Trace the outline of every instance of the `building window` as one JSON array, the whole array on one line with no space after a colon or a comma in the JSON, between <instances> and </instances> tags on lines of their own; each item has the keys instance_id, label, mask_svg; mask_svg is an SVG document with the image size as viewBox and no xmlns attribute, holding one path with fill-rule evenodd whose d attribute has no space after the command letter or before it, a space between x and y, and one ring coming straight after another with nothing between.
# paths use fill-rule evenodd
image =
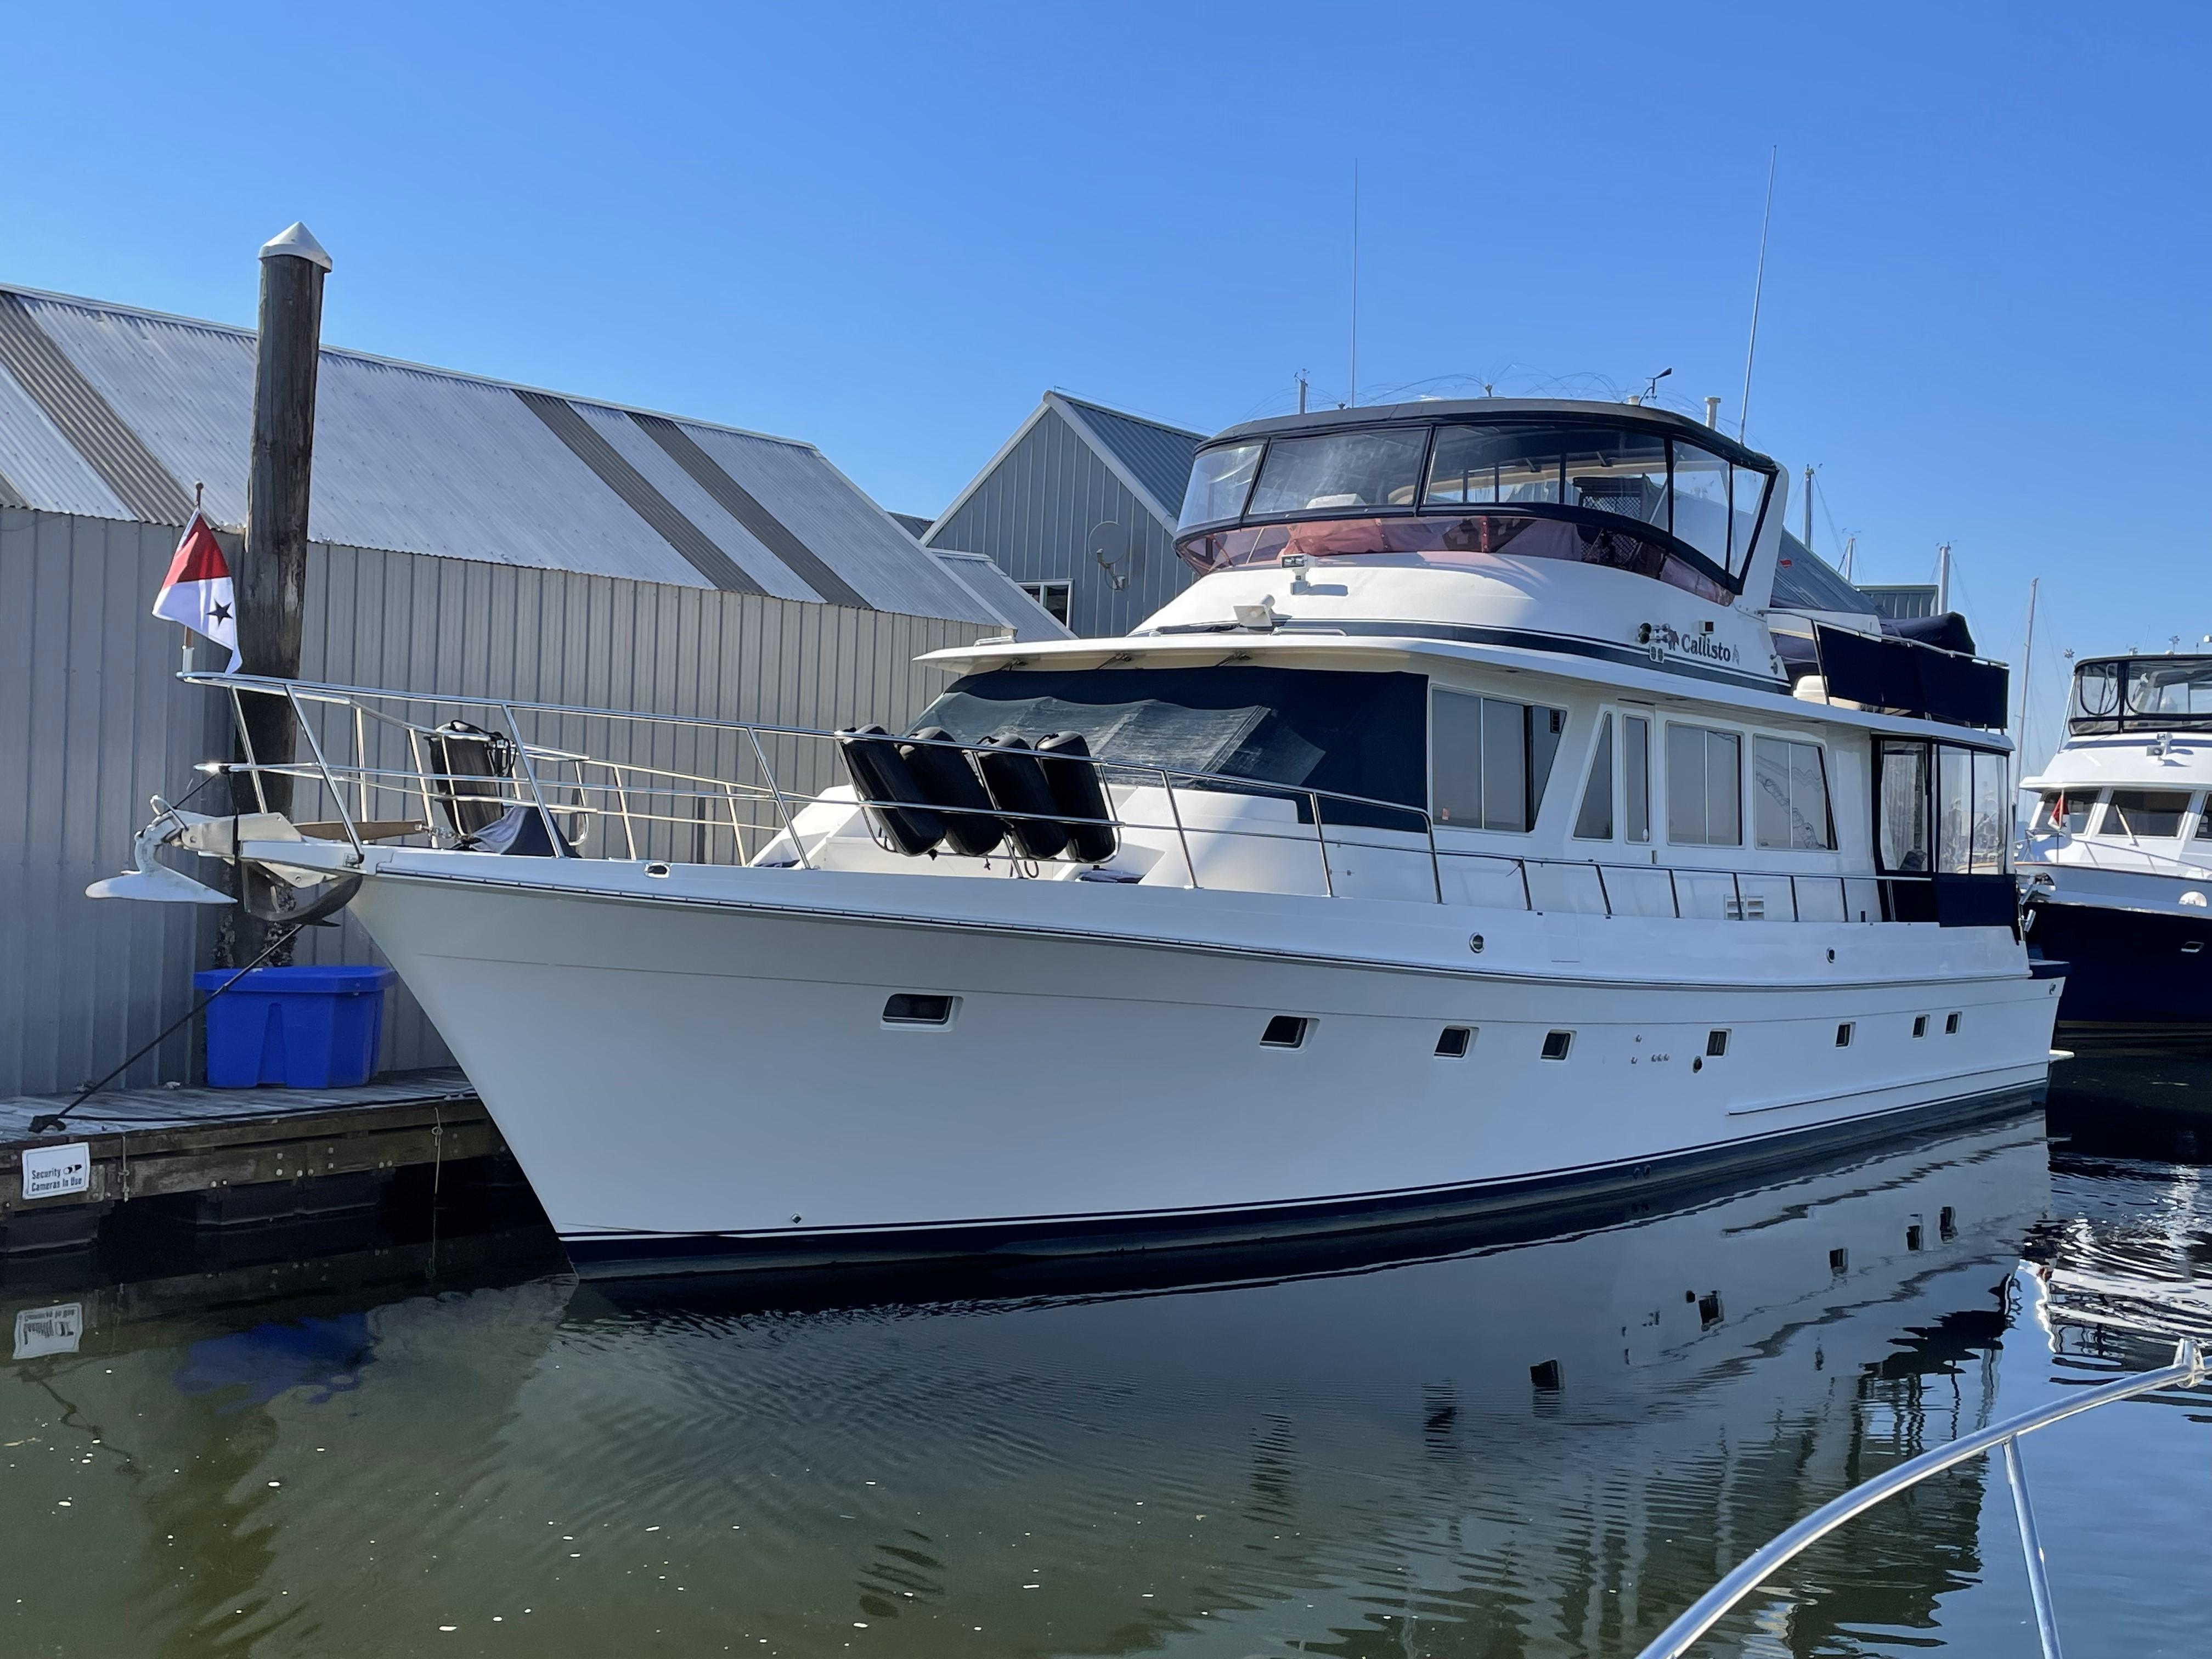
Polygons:
<instances>
[{"instance_id":1,"label":"building window","mask_svg":"<svg viewBox=\"0 0 2212 1659\"><path fill-rule=\"evenodd\" d=\"M1064 580L1053 581L1024 582L1018 584L1022 590L1064 627L1068 625L1070 605L1071 582Z\"/></svg>"},{"instance_id":2,"label":"building window","mask_svg":"<svg viewBox=\"0 0 2212 1659\"><path fill-rule=\"evenodd\" d=\"M1431 697L1432 803L1437 822L1454 827L1526 833L1533 830L1565 727L1565 711L1437 688Z\"/></svg>"},{"instance_id":3,"label":"building window","mask_svg":"<svg viewBox=\"0 0 2212 1659\"><path fill-rule=\"evenodd\" d=\"M1737 846L1741 845L1741 737L1734 733L1670 722L1667 728L1668 841L1678 845Z\"/></svg>"},{"instance_id":4,"label":"building window","mask_svg":"<svg viewBox=\"0 0 2212 1659\"><path fill-rule=\"evenodd\" d=\"M1833 850L1835 842L1821 745L1757 735L1753 744L1753 793L1755 845L1763 849Z\"/></svg>"}]
</instances>

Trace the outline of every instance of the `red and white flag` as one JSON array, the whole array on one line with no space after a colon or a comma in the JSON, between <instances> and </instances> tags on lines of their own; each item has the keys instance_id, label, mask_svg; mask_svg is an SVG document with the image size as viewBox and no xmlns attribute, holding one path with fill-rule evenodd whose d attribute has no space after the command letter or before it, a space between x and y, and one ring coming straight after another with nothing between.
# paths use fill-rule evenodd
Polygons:
<instances>
[{"instance_id":1,"label":"red and white flag","mask_svg":"<svg viewBox=\"0 0 2212 1659\"><path fill-rule=\"evenodd\" d=\"M231 658L224 672L237 672L240 664L233 582L225 555L211 530L196 509L185 529L151 611L154 616L177 623L230 649Z\"/></svg>"}]
</instances>

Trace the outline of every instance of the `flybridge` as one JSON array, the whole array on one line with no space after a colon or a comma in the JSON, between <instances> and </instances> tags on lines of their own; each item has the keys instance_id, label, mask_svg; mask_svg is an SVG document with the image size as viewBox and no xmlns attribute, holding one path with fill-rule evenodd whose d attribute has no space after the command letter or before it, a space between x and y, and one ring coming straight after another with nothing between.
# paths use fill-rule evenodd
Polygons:
<instances>
[{"instance_id":1,"label":"flybridge","mask_svg":"<svg viewBox=\"0 0 2212 1659\"><path fill-rule=\"evenodd\" d=\"M1178 530L1178 551L1201 572L1280 562L1285 556L1416 555L1426 564L1478 566L1495 555L1602 565L1661 580L1714 604L1729 605L1744 592L1751 559L1775 495L1779 470L1773 461L1679 416L1643 407L1555 401L1486 399L1340 411L1250 423L1224 433L1198 452Z\"/></svg>"}]
</instances>

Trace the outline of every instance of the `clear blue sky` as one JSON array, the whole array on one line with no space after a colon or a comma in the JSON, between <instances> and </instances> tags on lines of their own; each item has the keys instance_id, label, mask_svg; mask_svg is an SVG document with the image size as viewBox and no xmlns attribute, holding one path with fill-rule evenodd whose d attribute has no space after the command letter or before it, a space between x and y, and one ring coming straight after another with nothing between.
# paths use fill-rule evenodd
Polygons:
<instances>
[{"instance_id":1,"label":"clear blue sky","mask_svg":"<svg viewBox=\"0 0 2212 1659\"><path fill-rule=\"evenodd\" d=\"M325 330L332 343L811 439L889 507L933 513L1051 386L1201 429L1290 408L1297 369L1331 402L1347 382L1350 178L1360 164L1359 397L1474 389L1620 395L1662 368L1677 407L1716 392L1735 425L1768 149L1780 160L1749 439L1793 469L1820 465L1816 544L1856 531L1862 580L1929 580L1938 540L1954 543L1960 597L1988 649L2016 658L2028 578L2043 577L2042 646L2097 651L2212 633L2212 164L2203 84L2212 34L2203 5L1759 8L1304 5L192 7L27 8L9 19L0 279L250 324L259 241L301 216L336 255Z\"/></svg>"}]
</instances>

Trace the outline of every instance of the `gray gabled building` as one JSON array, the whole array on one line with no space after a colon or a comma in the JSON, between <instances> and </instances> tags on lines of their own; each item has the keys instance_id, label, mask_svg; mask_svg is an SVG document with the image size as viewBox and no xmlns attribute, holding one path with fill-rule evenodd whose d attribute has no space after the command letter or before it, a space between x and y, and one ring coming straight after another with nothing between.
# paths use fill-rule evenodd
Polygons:
<instances>
[{"instance_id":1,"label":"gray gabled building","mask_svg":"<svg viewBox=\"0 0 2212 1659\"><path fill-rule=\"evenodd\" d=\"M1174 530L1194 453L1205 435L1048 391L1031 414L948 507L921 535L925 546L983 554L1080 636L1124 634L1188 585L1194 574L1174 553Z\"/></svg>"},{"instance_id":2,"label":"gray gabled building","mask_svg":"<svg viewBox=\"0 0 2212 1659\"><path fill-rule=\"evenodd\" d=\"M325 346L319 362L301 670L307 679L815 728L911 719L945 681L917 657L987 636L1061 637L1062 631L984 558L927 550L810 443ZM210 964L218 922L199 906L94 902L84 887L125 863L155 792L176 799L195 782L194 763L229 752L228 706L211 693L176 684L180 631L149 611L195 497L234 557L245 508L257 343L252 331L0 284L0 1097L66 1091L106 1071L191 1006L191 970ZM385 1028L386 1066L442 1064L447 1051L402 990ZM129 1085L190 1077L194 1036L185 1026L125 1076ZM349 921L301 942L302 957L361 959L370 947ZM838 781L826 770L792 778L803 789Z\"/></svg>"}]
</instances>

